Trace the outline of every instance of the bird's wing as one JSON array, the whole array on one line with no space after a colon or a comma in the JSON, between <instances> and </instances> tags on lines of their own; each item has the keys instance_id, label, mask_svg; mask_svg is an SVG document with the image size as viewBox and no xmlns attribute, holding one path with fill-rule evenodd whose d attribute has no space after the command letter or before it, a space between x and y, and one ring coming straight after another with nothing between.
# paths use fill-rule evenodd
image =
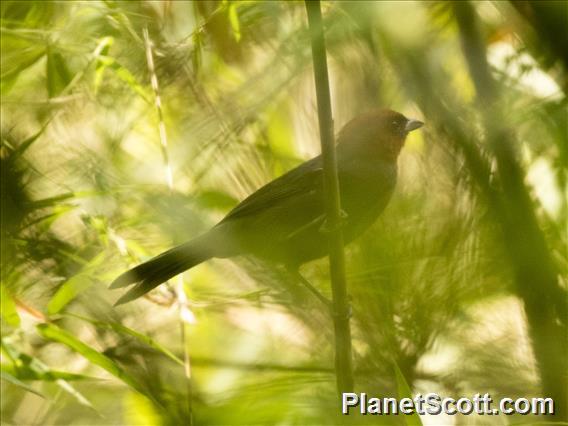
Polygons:
<instances>
[{"instance_id":1,"label":"bird's wing","mask_svg":"<svg viewBox=\"0 0 568 426\"><path fill-rule=\"evenodd\" d=\"M321 157L319 156L302 164L262 187L241 202L232 210L227 215L220 223L226 222L226 221L253 215L257 212L267 209L275 207L293 197L303 196L313 194L315 197L323 191L323 173L321 165Z\"/></svg>"}]
</instances>

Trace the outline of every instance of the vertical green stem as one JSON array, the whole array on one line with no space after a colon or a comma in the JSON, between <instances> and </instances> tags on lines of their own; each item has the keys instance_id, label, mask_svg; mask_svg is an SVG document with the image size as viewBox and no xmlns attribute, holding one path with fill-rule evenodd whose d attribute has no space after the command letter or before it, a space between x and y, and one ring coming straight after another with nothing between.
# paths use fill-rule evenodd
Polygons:
<instances>
[{"instance_id":1,"label":"vertical green stem","mask_svg":"<svg viewBox=\"0 0 568 426\"><path fill-rule=\"evenodd\" d=\"M329 226L329 255L332 292L334 329L335 333L335 365L338 393L353 391L352 356L350 322L350 309L348 298L345 274L344 244L341 226L341 216L339 186L332 114L326 53L321 10L319 1L305 0L311 39L312 55L313 59L320 135L323 161L324 186L326 205L326 219Z\"/></svg>"}]
</instances>

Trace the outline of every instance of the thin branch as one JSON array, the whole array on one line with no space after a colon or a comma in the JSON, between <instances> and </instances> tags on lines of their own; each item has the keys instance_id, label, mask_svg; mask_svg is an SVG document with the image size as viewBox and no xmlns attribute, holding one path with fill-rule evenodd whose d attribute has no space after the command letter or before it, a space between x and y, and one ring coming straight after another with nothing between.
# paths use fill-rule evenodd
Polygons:
<instances>
[{"instance_id":1,"label":"thin branch","mask_svg":"<svg viewBox=\"0 0 568 426\"><path fill-rule=\"evenodd\" d=\"M169 190L173 191L173 175L169 159L168 150L167 136L161 101L157 76L155 72L151 41L150 41L147 28L143 30L146 52L146 56L148 68L150 74L151 84L155 97L155 105L158 116L158 120L160 144L160 148L166 170L166 180Z\"/></svg>"},{"instance_id":2,"label":"thin branch","mask_svg":"<svg viewBox=\"0 0 568 426\"><path fill-rule=\"evenodd\" d=\"M319 300L329 309L333 312L333 303L329 300L302 275L298 270L293 268L289 268L288 271L292 277L298 281L298 282L304 286Z\"/></svg>"},{"instance_id":3,"label":"thin branch","mask_svg":"<svg viewBox=\"0 0 568 426\"><path fill-rule=\"evenodd\" d=\"M170 195L173 191L173 174L171 165L169 160L166 128L164 119L158 82L153 59L152 44L146 27L143 31L148 68L150 75L152 88L155 96L155 106L158 114L159 126L160 147L166 171L166 179L170 193ZM193 424L192 407L193 392L191 378L191 366L189 348L189 344L187 336L187 326L186 315L190 312L187 297L185 293L183 282L183 275L179 274L175 291L177 298L179 310L180 334L180 338L184 353L184 372L186 385L189 425Z\"/></svg>"},{"instance_id":4,"label":"thin branch","mask_svg":"<svg viewBox=\"0 0 568 426\"><path fill-rule=\"evenodd\" d=\"M326 206L326 218L329 229L329 254L335 337L335 365L337 381L337 386L339 394L352 391L354 386L352 367L352 356L350 322L350 311L345 274L344 243L341 225L342 220L341 216L339 186L332 114L326 53L320 2L316 1L305 0L310 32L318 112L318 117L323 161L324 187Z\"/></svg>"}]
</instances>

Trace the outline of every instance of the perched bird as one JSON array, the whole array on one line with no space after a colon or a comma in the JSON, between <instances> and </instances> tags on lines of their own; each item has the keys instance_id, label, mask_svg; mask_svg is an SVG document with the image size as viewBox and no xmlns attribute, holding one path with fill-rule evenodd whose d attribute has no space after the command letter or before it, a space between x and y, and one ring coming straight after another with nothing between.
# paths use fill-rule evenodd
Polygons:
<instances>
[{"instance_id":1,"label":"perched bird","mask_svg":"<svg viewBox=\"0 0 568 426\"><path fill-rule=\"evenodd\" d=\"M242 201L211 229L197 238L173 248L122 274L112 283L111 288L124 287L131 284L137 284L118 300L116 304L123 304L139 297L176 275L211 258L224 258L240 255L250 254L262 259L279 263L296 270L303 263L327 255L327 237L321 228L325 224L322 157L318 156L293 169L262 187ZM393 192L397 176L397 159L408 133L423 126L421 121L406 118L402 114L386 109L366 113L353 119L341 129L337 138L337 166L342 210L345 214L343 226L344 241L348 243L357 237L373 223L385 208Z\"/></svg>"}]
</instances>

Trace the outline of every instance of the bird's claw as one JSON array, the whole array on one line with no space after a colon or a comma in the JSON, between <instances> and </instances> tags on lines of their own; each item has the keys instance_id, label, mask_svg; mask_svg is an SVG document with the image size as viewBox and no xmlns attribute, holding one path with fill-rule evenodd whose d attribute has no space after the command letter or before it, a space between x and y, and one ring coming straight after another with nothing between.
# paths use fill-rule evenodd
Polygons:
<instances>
[{"instance_id":1,"label":"bird's claw","mask_svg":"<svg viewBox=\"0 0 568 426\"><path fill-rule=\"evenodd\" d=\"M319 232L326 234L327 234L335 230L344 226L348 218L348 214L342 209L341 208L339 215L339 221L336 226L330 226L328 221L325 217L323 224L319 227Z\"/></svg>"},{"instance_id":2,"label":"bird's claw","mask_svg":"<svg viewBox=\"0 0 568 426\"><path fill-rule=\"evenodd\" d=\"M333 307L332 308L331 310L332 316L338 319L350 320L353 316L353 312L351 304L348 304L346 309L345 312L340 312Z\"/></svg>"}]
</instances>

